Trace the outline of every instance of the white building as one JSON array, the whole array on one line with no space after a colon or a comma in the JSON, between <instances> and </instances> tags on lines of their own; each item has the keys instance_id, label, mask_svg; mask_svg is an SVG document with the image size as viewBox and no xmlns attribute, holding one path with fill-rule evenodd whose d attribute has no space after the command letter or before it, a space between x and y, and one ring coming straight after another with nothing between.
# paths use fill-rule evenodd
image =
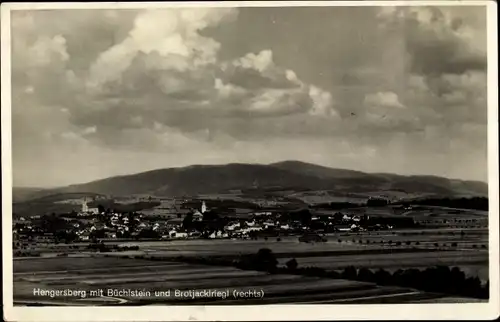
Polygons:
<instances>
[{"instance_id":1,"label":"white building","mask_svg":"<svg viewBox=\"0 0 500 322\"><path fill-rule=\"evenodd\" d=\"M291 227L287 224L283 225L282 226L281 224L280 229L285 230L289 230L290 228Z\"/></svg>"},{"instance_id":2,"label":"white building","mask_svg":"<svg viewBox=\"0 0 500 322\"><path fill-rule=\"evenodd\" d=\"M185 232L174 232L174 233L170 235L174 238L187 238L188 236L189 235Z\"/></svg>"},{"instance_id":3,"label":"white building","mask_svg":"<svg viewBox=\"0 0 500 322\"><path fill-rule=\"evenodd\" d=\"M270 212L255 212L254 215L257 216L270 216L273 214Z\"/></svg>"},{"instance_id":4,"label":"white building","mask_svg":"<svg viewBox=\"0 0 500 322\"><path fill-rule=\"evenodd\" d=\"M202 221L203 217L202 210L202 212L198 211L195 211L194 215L193 213L193 221Z\"/></svg>"},{"instance_id":5,"label":"white building","mask_svg":"<svg viewBox=\"0 0 500 322\"><path fill-rule=\"evenodd\" d=\"M230 231L234 231L235 229L240 228L240 223L231 223L225 227L225 230Z\"/></svg>"},{"instance_id":6,"label":"white building","mask_svg":"<svg viewBox=\"0 0 500 322\"><path fill-rule=\"evenodd\" d=\"M89 208L87 202L87 200L86 197L82 203L82 207L81 212L85 214L97 214L99 213L99 209L97 208Z\"/></svg>"}]
</instances>

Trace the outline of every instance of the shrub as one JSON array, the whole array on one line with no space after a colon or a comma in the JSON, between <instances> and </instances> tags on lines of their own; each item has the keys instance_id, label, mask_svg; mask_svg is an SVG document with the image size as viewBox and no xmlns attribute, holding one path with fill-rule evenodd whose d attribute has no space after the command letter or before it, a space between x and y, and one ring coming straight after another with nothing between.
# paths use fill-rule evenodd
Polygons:
<instances>
[{"instance_id":1,"label":"shrub","mask_svg":"<svg viewBox=\"0 0 500 322\"><path fill-rule=\"evenodd\" d=\"M266 248L261 248L253 258L256 270L267 270L267 271L276 269L278 262L274 254L270 249Z\"/></svg>"},{"instance_id":2,"label":"shrub","mask_svg":"<svg viewBox=\"0 0 500 322\"><path fill-rule=\"evenodd\" d=\"M329 271L328 273L327 271L326 277L332 278L336 279L341 278L341 273L340 273L336 271Z\"/></svg>"},{"instance_id":3,"label":"shrub","mask_svg":"<svg viewBox=\"0 0 500 322\"><path fill-rule=\"evenodd\" d=\"M292 270L296 270L298 266L298 263L295 258L292 259L286 262L286 265L288 269Z\"/></svg>"},{"instance_id":4,"label":"shrub","mask_svg":"<svg viewBox=\"0 0 500 322\"><path fill-rule=\"evenodd\" d=\"M374 273L369 269L365 268L361 268L358 273L358 274L357 278L362 281L365 281L370 282L374 281L375 277Z\"/></svg>"},{"instance_id":5,"label":"shrub","mask_svg":"<svg viewBox=\"0 0 500 322\"><path fill-rule=\"evenodd\" d=\"M355 267L353 266L349 266L344 269L345 270L341 273L341 277L345 279L350 279L354 280L357 279L357 271Z\"/></svg>"},{"instance_id":6,"label":"shrub","mask_svg":"<svg viewBox=\"0 0 500 322\"><path fill-rule=\"evenodd\" d=\"M386 285L390 283L391 281L391 274L383 269L380 269L376 271L374 275L374 282L381 285Z\"/></svg>"}]
</instances>

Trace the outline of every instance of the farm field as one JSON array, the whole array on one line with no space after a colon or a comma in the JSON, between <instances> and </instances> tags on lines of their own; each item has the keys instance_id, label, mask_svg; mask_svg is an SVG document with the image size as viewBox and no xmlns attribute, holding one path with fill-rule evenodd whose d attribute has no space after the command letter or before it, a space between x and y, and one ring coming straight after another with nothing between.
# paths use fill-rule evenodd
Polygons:
<instances>
[{"instance_id":1,"label":"farm field","mask_svg":"<svg viewBox=\"0 0 500 322\"><path fill-rule=\"evenodd\" d=\"M239 270L235 268L186 264L163 261L151 261L138 259L110 257L96 257L62 258L47 258L14 260L14 301L15 305L109 305L202 304L232 304L311 303L362 303L366 301L390 303L395 302L399 303L416 302L444 297L442 295L426 293L412 289L386 286L382 287L369 283L338 279L331 279L282 274L272 275L263 272ZM86 295L70 296L46 296L34 295L34 289L86 291ZM184 291L211 290L211 294L194 298ZM144 291L140 294L108 293L107 289ZM234 297L234 290L248 294L264 294L244 298ZM102 289L104 293L90 295L90 291ZM183 290L183 294L176 294L174 290Z\"/></svg>"},{"instance_id":2,"label":"farm field","mask_svg":"<svg viewBox=\"0 0 500 322\"><path fill-rule=\"evenodd\" d=\"M310 244L304 243L299 243L298 237L284 237L278 242L276 238L269 238L267 241L263 239L257 240L198 240L142 243L132 243L139 245L140 249L150 251L181 252L185 252L205 254L243 254L254 253L261 248L270 248L274 253L287 252L296 252L303 253L330 250L355 250L367 248L364 245L346 244L342 245L332 241L325 243Z\"/></svg>"},{"instance_id":3,"label":"farm field","mask_svg":"<svg viewBox=\"0 0 500 322\"><path fill-rule=\"evenodd\" d=\"M254 253L261 248L270 248L275 254L288 253L306 254L318 252L339 251L351 251L371 249L384 249L388 250L396 248L436 248L435 244L438 243L438 248L448 250L461 249L473 250L488 246L488 230L479 228L463 229L451 228L447 229L417 230L418 229L370 232L351 233L353 232L326 234L327 242L323 243L300 243L297 236L281 237L279 242L276 237L271 237L266 240L262 238L255 240L188 240L123 242L123 244L138 245L141 251L151 255L155 254L164 256L211 255L233 255ZM401 245L395 246L398 241ZM456 246L451 245L456 242ZM406 245L407 241L411 244Z\"/></svg>"},{"instance_id":4,"label":"farm field","mask_svg":"<svg viewBox=\"0 0 500 322\"><path fill-rule=\"evenodd\" d=\"M141 248L140 254L144 251L151 253L156 252L163 255L189 255L236 254L253 253L258 249L263 247L270 248L274 253L291 252L303 253L325 251L371 249L385 249L394 248L387 244L401 242L403 248L406 242L410 241L410 246L427 247L434 247L435 242L441 247L451 247L451 243L457 243L457 247L470 249L488 246L488 230L481 228L460 229L456 228L448 228L446 229L437 229L419 230L415 229L371 232L362 232L354 233L350 232L329 234L324 235L329 240L325 243L299 243L298 236L280 237L279 243L276 237L271 237L266 240L262 238L258 240L190 240L154 241L108 241L112 244L137 245ZM41 245L36 249L43 252L55 252L72 251L72 248L85 248L89 243L77 243L73 244L53 244ZM460 232L464 232L463 237Z\"/></svg>"}]
</instances>

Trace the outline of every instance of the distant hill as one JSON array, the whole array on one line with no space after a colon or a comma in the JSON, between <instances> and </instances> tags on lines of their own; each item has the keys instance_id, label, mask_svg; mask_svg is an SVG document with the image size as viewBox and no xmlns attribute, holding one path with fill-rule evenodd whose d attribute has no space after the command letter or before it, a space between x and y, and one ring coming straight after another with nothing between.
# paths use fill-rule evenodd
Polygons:
<instances>
[{"instance_id":1,"label":"distant hill","mask_svg":"<svg viewBox=\"0 0 500 322\"><path fill-rule=\"evenodd\" d=\"M171 168L155 170L131 175L112 177L83 184L79 184L55 189L14 191L15 200L22 201L55 194L80 193L89 193L116 196L122 196L140 194L159 196L192 196L202 194L212 194L223 193L238 189L283 190L296 190L301 189L305 191L324 190L358 193L380 191L400 191L415 194L432 194L451 197L467 195L478 196L486 196L488 191L487 184L482 182L456 180L433 176L405 176L390 174L374 174L351 170L337 169L296 161L285 161L268 165L256 164L197 165L179 168Z\"/></svg>"},{"instance_id":2,"label":"distant hill","mask_svg":"<svg viewBox=\"0 0 500 322\"><path fill-rule=\"evenodd\" d=\"M361 178L372 177L375 175L368 174L363 172L352 170L331 168L327 167L299 161L282 161L284 162L273 163L269 166L293 172L312 176L320 178L334 178L338 179L345 178Z\"/></svg>"},{"instance_id":3,"label":"distant hill","mask_svg":"<svg viewBox=\"0 0 500 322\"><path fill-rule=\"evenodd\" d=\"M25 187L13 187L12 195L14 203L15 202L21 202L23 201L41 197L45 195L50 195L51 193L50 189L35 188Z\"/></svg>"}]
</instances>

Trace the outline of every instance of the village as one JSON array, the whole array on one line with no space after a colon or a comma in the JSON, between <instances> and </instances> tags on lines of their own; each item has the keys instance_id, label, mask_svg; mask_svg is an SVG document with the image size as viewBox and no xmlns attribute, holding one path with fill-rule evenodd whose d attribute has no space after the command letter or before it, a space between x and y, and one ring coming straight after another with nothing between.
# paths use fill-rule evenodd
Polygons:
<instances>
[{"instance_id":1,"label":"village","mask_svg":"<svg viewBox=\"0 0 500 322\"><path fill-rule=\"evenodd\" d=\"M219 209L209 209L205 201L191 200L185 204L199 206L179 209L175 216L165 216L135 212L120 212L109 209L88 207L87 200L83 200L80 211L61 215L38 215L27 218L21 217L13 223L14 248L23 249L42 244L131 240L163 240L186 239L237 239L278 238L285 236L312 234L323 235L336 232L355 232L369 230L391 229L392 225L366 215L357 215L344 211L323 213L306 208L293 211L259 210L242 215L223 212Z\"/></svg>"}]
</instances>

